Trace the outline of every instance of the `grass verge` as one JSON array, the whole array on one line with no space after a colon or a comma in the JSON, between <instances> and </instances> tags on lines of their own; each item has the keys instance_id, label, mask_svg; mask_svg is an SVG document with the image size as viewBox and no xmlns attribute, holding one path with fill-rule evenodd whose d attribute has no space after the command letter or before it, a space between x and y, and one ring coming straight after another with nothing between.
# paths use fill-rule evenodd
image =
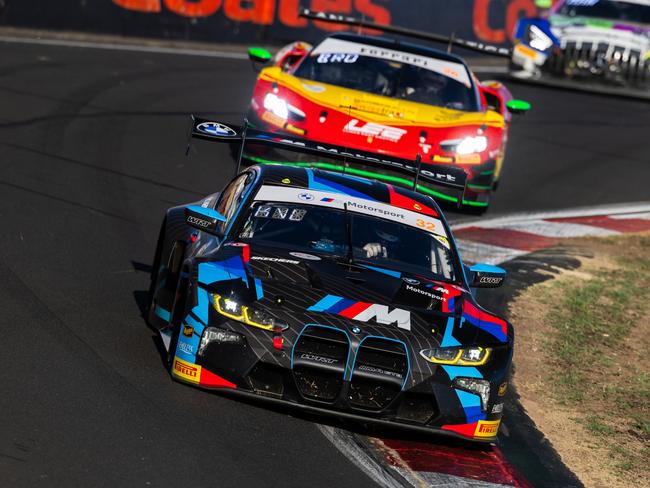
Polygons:
<instances>
[{"instance_id":1,"label":"grass verge","mask_svg":"<svg viewBox=\"0 0 650 488\"><path fill-rule=\"evenodd\" d=\"M642 234L603 239L583 239L573 244L594 257L584 260L578 272L564 272L555 279L529 288L513 303L511 311L517 334L517 349L515 357L515 378L524 406L538 426L550 439L566 463L587 486L641 486L650 476L650 320L650 234Z\"/></svg>"}]
</instances>

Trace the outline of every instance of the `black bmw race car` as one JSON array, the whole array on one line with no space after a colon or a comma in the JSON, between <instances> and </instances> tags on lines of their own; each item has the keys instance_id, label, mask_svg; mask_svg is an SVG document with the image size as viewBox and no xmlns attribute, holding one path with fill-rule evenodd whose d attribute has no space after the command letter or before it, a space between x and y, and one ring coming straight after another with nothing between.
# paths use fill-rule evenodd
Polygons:
<instances>
[{"instance_id":1,"label":"black bmw race car","mask_svg":"<svg viewBox=\"0 0 650 488\"><path fill-rule=\"evenodd\" d=\"M169 352L169 369L174 379L206 389L224 389L296 406L309 411L427 430L479 441L494 441L499 427L513 347L513 328L507 321L482 309L472 296L471 287L498 287L506 276L502 269L486 265L464 266L447 222L432 198L402 186L440 185L463 192L466 174L455 167L434 172L422 171L416 163L255 131L204 120L194 120L192 136L244 145L242 164L246 167L222 190L197 202L169 209L163 219L152 273L149 323L159 330ZM373 174L370 169L394 176L394 185L359 176ZM274 163L265 163L265 155L272 153Z\"/></svg>"}]
</instances>

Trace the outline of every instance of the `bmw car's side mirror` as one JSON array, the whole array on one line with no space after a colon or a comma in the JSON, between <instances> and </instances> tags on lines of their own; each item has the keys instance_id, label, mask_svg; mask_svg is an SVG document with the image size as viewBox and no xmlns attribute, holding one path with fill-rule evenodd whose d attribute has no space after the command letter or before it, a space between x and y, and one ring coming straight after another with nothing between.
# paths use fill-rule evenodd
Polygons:
<instances>
[{"instance_id":1,"label":"bmw car's side mirror","mask_svg":"<svg viewBox=\"0 0 650 488\"><path fill-rule=\"evenodd\" d=\"M220 222L224 222L226 218L218 212L210 208L206 208L196 205L191 205L186 207L185 208L185 220L188 225L201 231L216 235L218 235L217 227Z\"/></svg>"},{"instance_id":2,"label":"bmw car's side mirror","mask_svg":"<svg viewBox=\"0 0 650 488\"><path fill-rule=\"evenodd\" d=\"M475 264L469 268L470 276L469 275L470 286L477 288L495 288L501 286L505 280L506 274L505 270L497 266L485 264Z\"/></svg>"},{"instance_id":3,"label":"bmw car's side mirror","mask_svg":"<svg viewBox=\"0 0 650 488\"><path fill-rule=\"evenodd\" d=\"M515 114L523 114L529 111L532 107L530 103L526 101L513 99L507 102L506 106L510 113Z\"/></svg>"},{"instance_id":4,"label":"bmw car's side mirror","mask_svg":"<svg viewBox=\"0 0 650 488\"><path fill-rule=\"evenodd\" d=\"M262 48L256 47L250 47L248 50L248 55L251 62L265 64L269 62L272 57L271 53L267 50Z\"/></svg>"}]
</instances>

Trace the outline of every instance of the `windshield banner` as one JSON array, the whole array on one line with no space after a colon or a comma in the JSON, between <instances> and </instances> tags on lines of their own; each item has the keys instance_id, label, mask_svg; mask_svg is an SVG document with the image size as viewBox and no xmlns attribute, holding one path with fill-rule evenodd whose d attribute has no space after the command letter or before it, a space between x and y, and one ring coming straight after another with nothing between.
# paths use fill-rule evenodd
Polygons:
<instances>
[{"instance_id":1,"label":"windshield banner","mask_svg":"<svg viewBox=\"0 0 650 488\"><path fill-rule=\"evenodd\" d=\"M260 188L255 198L256 201L277 202L319 206L332 208L338 210L344 210L347 204L348 211L371 216L400 223L417 228L429 233L446 238L447 236L444 226L440 220L432 217L382 203L349 196L348 195L301 188L291 188L265 185Z\"/></svg>"},{"instance_id":2,"label":"windshield banner","mask_svg":"<svg viewBox=\"0 0 650 488\"><path fill-rule=\"evenodd\" d=\"M453 79L469 87L471 83L467 70L462 64L401 51L337 39L327 39L312 51L311 56L318 56L318 62L333 62L340 59L341 62L354 63L357 59L353 56L363 56L387 60L418 67L438 73Z\"/></svg>"}]
</instances>

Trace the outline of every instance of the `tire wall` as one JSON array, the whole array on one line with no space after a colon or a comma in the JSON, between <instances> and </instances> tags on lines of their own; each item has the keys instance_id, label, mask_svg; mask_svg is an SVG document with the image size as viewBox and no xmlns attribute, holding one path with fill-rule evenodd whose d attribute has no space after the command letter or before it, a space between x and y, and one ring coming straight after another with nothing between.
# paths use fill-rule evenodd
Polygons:
<instances>
[{"instance_id":1,"label":"tire wall","mask_svg":"<svg viewBox=\"0 0 650 488\"><path fill-rule=\"evenodd\" d=\"M386 23L417 29L502 45L510 43L515 23L520 16L535 14L534 0L0 0L0 25L169 39L179 39L226 43L281 44L296 40L314 42L333 30L337 30L337 26L302 19L297 16L299 6L332 12L363 16L379 23Z\"/></svg>"}]
</instances>

